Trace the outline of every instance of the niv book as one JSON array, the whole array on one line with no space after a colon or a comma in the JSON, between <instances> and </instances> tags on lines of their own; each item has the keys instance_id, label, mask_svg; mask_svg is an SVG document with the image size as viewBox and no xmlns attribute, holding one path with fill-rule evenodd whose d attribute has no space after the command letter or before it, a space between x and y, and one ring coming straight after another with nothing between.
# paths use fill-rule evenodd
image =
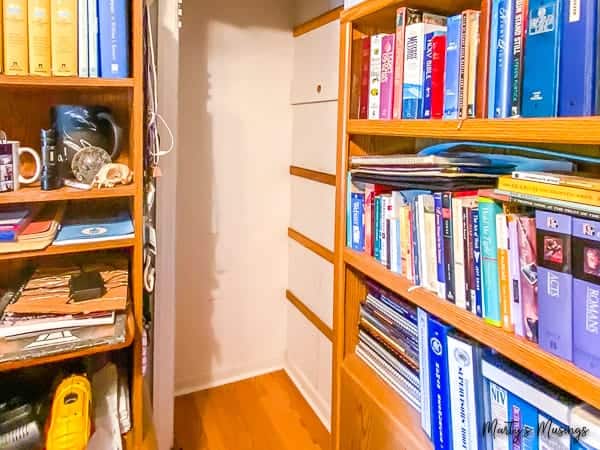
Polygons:
<instances>
[{"instance_id":1,"label":"niv book","mask_svg":"<svg viewBox=\"0 0 600 450\"><path fill-rule=\"evenodd\" d=\"M133 224L129 211L123 211L116 214L104 213L96 213L87 217L77 216L68 218L64 221L58 234L53 244L57 246L78 244L92 242L98 242L134 238L134 232Z\"/></svg>"}]
</instances>

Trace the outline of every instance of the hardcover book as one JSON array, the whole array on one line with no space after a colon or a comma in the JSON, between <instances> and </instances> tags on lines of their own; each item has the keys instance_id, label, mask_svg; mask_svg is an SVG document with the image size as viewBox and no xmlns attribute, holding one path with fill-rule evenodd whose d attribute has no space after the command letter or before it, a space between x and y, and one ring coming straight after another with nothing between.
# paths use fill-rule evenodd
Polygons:
<instances>
[{"instance_id":1,"label":"hardcover book","mask_svg":"<svg viewBox=\"0 0 600 450\"><path fill-rule=\"evenodd\" d=\"M573 317L571 261L571 250L572 218L569 216L536 210L537 246L538 250L537 255L539 290L538 307L539 311L539 343L542 348L567 360L572 361L573 341Z\"/></svg>"},{"instance_id":2,"label":"hardcover book","mask_svg":"<svg viewBox=\"0 0 600 450\"><path fill-rule=\"evenodd\" d=\"M523 77L522 117L553 117L557 115L558 103L558 90L560 55L560 36L561 0L529 0L528 11L528 31L525 43L525 59Z\"/></svg>"},{"instance_id":3,"label":"hardcover book","mask_svg":"<svg viewBox=\"0 0 600 450\"><path fill-rule=\"evenodd\" d=\"M51 72L51 44L50 15L50 0L29 0L28 7L28 27L29 33L28 37L29 57L29 71L31 75L50 76Z\"/></svg>"},{"instance_id":4,"label":"hardcover book","mask_svg":"<svg viewBox=\"0 0 600 450\"><path fill-rule=\"evenodd\" d=\"M527 32L527 16L528 0L515 0L514 22L513 29L512 64L512 76L511 117L519 117L521 113L522 89L523 69L525 40Z\"/></svg>"},{"instance_id":5,"label":"hardcover book","mask_svg":"<svg viewBox=\"0 0 600 450\"><path fill-rule=\"evenodd\" d=\"M572 235L573 291L573 361L576 365L600 378L600 222L574 218Z\"/></svg>"},{"instance_id":6,"label":"hardcover book","mask_svg":"<svg viewBox=\"0 0 600 450\"><path fill-rule=\"evenodd\" d=\"M383 34L379 34L371 36L370 51L371 51L370 62L370 75L369 98L369 114L368 118L374 120L379 119L380 107L381 68L381 49Z\"/></svg>"},{"instance_id":7,"label":"hardcover book","mask_svg":"<svg viewBox=\"0 0 600 450\"><path fill-rule=\"evenodd\" d=\"M3 22L4 68L4 73L11 75L24 75L28 74L29 65L28 58L28 7L27 0L16 0L14 1L5 1L3 5Z\"/></svg>"},{"instance_id":8,"label":"hardcover book","mask_svg":"<svg viewBox=\"0 0 600 450\"><path fill-rule=\"evenodd\" d=\"M496 221L496 216L502 212L501 205L488 198L480 197L478 206L479 214L479 228L481 255L483 306L483 316L486 321L496 326L502 326L502 320L499 297L499 280L498 265Z\"/></svg>"},{"instance_id":9,"label":"hardcover book","mask_svg":"<svg viewBox=\"0 0 600 450\"><path fill-rule=\"evenodd\" d=\"M370 70L370 63L371 51L370 49L371 41L370 37L366 36L361 39L361 71L360 86L359 109L359 119L368 119L369 105Z\"/></svg>"},{"instance_id":10,"label":"hardcover book","mask_svg":"<svg viewBox=\"0 0 600 450\"><path fill-rule=\"evenodd\" d=\"M515 0L502 0L499 7L500 13L498 20L498 35L496 51L496 82L495 95L494 118L500 118L510 117L511 112L511 106L512 96L511 92L512 82L512 62L514 15Z\"/></svg>"},{"instance_id":11,"label":"hardcover book","mask_svg":"<svg viewBox=\"0 0 600 450\"><path fill-rule=\"evenodd\" d=\"M395 42L395 36L392 34L387 34L382 37L381 75L380 92L380 106L379 119L392 119L393 117L394 80Z\"/></svg>"},{"instance_id":12,"label":"hardcover book","mask_svg":"<svg viewBox=\"0 0 600 450\"><path fill-rule=\"evenodd\" d=\"M597 89L591 89L595 84L598 61L597 46L598 34L598 0L571 0L566 2L562 12L561 45L559 85L558 116L588 116L596 113L594 95ZM577 70L573 70L576 66Z\"/></svg>"},{"instance_id":13,"label":"hardcover book","mask_svg":"<svg viewBox=\"0 0 600 450\"><path fill-rule=\"evenodd\" d=\"M100 76L106 78L124 78L129 76L129 2L128 0L104 0L98 2L99 46Z\"/></svg>"},{"instance_id":14,"label":"hardcover book","mask_svg":"<svg viewBox=\"0 0 600 450\"><path fill-rule=\"evenodd\" d=\"M415 10L407 10L404 49L403 95L402 114L402 119L410 119L417 118L420 109L422 98L422 64L424 32L423 27L423 13Z\"/></svg>"},{"instance_id":15,"label":"hardcover book","mask_svg":"<svg viewBox=\"0 0 600 450\"><path fill-rule=\"evenodd\" d=\"M537 258L536 227L535 218L523 216L518 216L517 225L519 256L520 296L521 297L524 333L525 337L532 342L538 342L538 281Z\"/></svg>"},{"instance_id":16,"label":"hardcover book","mask_svg":"<svg viewBox=\"0 0 600 450\"><path fill-rule=\"evenodd\" d=\"M432 41L432 63L431 86L431 118L436 119L440 119L443 117L444 103L444 78L445 68L446 46L446 33L442 34L434 34Z\"/></svg>"},{"instance_id":17,"label":"hardcover book","mask_svg":"<svg viewBox=\"0 0 600 450\"><path fill-rule=\"evenodd\" d=\"M396 53L395 58L394 81L393 119L402 119L403 87L404 65L405 37L407 14L407 7L402 7L397 10L396 19L396 24L395 47ZM417 11L410 10L411 14L413 14Z\"/></svg>"},{"instance_id":18,"label":"hardcover book","mask_svg":"<svg viewBox=\"0 0 600 450\"><path fill-rule=\"evenodd\" d=\"M462 27L462 13L454 16L449 17L447 23L447 36L446 59L444 89L444 119L457 119L459 110L459 96L460 70Z\"/></svg>"},{"instance_id":19,"label":"hardcover book","mask_svg":"<svg viewBox=\"0 0 600 450\"><path fill-rule=\"evenodd\" d=\"M77 44L78 39L77 32L78 27L77 0L51 0L51 36L52 74L55 76L76 76L78 73L78 65L77 61L78 57Z\"/></svg>"}]
</instances>

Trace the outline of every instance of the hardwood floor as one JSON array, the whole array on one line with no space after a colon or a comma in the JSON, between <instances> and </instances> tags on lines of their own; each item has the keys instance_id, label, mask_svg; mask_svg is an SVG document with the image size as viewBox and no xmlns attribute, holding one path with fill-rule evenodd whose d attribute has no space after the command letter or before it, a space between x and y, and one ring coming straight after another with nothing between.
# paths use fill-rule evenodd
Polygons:
<instances>
[{"instance_id":1,"label":"hardwood floor","mask_svg":"<svg viewBox=\"0 0 600 450\"><path fill-rule=\"evenodd\" d=\"M330 435L284 371L280 371L258 377L200 392L189 394L175 399L175 433L176 449L185 450L330 450Z\"/></svg>"}]
</instances>

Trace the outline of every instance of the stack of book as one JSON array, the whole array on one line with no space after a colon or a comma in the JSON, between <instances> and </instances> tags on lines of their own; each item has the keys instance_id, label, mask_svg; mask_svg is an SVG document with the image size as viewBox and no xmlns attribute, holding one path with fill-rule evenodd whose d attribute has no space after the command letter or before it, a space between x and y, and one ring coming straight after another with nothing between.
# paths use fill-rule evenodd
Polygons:
<instances>
[{"instance_id":1,"label":"stack of book","mask_svg":"<svg viewBox=\"0 0 600 450\"><path fill-rule=\"evenodd\" d=\"M487 175L485 163L474 159L467 166L464 161L452 169L451 165L458 162L438 157L353 157L349 181L347 208L347 247L372 255L387 268L459 307L483 318L489 323L538 343L542 348L600 377L600 328L592 325L599 322L600 296L600 181L580 176L518 171L493 180L497 188L481 188L473 183L453 185L462 169L472 168L482 175ZM450 171L450 178L440 176L439 171ZM404 187L411 179L415 181L411 190ZM558 168L562 162L544 161ZM412 172L403 164L406 160L413 166ZM421 171L429 180L419 180ZM577 327L576 323L588 323L587 327ZM468 171L464 175L471 178L474 174Z\"/></svg>"},{"instance_id":2,"label":"stack of book","mask_svg":"<svg viewBox=\"0 0 600 450\"><path fill-rule=\"evenodd\" d=\"M44 208L32 207L23 207L1 210L0 213L0 254L42 250L52 244L58 232L65 210L65 205L62 203L48 204Z\"/></svg>"},{"instance_id":3,"label":"stack of book","mask_svg":"<svg viewBox=\"0 0 600 450\"><path fill-rule=\"evenodd\" d=\"M122 78L129 76L129 15L130 1L123 0L0 0L3 12L0 36L2 40L3 55L0 59L0 71L8 75L68 76Z\"/></svg>"},{"instance_id":4,"label":"stack of book","mask_svg":"<svg viewBox=\"0 0 600 450\"><path fill-rule=\"evenodd\" d=\"M360 88L358 92L358 119L461 119L475 117L501 118L520 117L588 116L600 113L600 59L598 55L600 28L597 0L585 0L567 4L560 0L484 0L481 11L468 10L449 18L405 7L399 8L396 17L396 33L365 36L360 43Z\"/></svg>"},{"instance_id":5,"label":"stack of book","mask_svg":"<svg viewBox=\"0 0 600 450\"><path fill-rule=\"evenodd\" d=\"M358 356L362 359L371 367L414 407L420 409L419 357L416 309L411 305L392 295L375 284L368 282L368 296L361 306L359 332L359 341L356 351Z\"/></svg>"}]
</instances>

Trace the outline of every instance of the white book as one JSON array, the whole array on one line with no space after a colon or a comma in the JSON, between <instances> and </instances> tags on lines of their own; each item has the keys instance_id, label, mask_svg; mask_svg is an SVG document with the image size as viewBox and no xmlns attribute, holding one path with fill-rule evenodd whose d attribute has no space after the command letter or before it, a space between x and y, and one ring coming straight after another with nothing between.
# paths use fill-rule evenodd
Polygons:
<instances>
[{"instance_id":1,"label":"white book","mask_svg":"<svg viewBox=\"0 0 600 450\"><path fill-rule=\"evenodd\" d=\"M424 271L427 275L427 281L424 287L433 292L437 292L438 288L437 273L436 239L435 216L434 200L432 195L426 195L423 200L424 208L424 236L425 258Z\"/></svg>"},{"instance_id":2,"label":"white book","mask_svg":"<svg viewBox=\"0 0 600 450\"><path fill-rule=\"evenodd\" d=\"M78 57L79 77L89 77L89 45L88 8L88 0L78 0Z\"/></svg>"},{"instance_id":3,"label":"white book","mask_svg":"<svg viewBox=\"0 0 600 450\"><path fill-rule=\"evenodd\" d=\"M474 369L476 363L473 346L469 343L450 335L447 339L448 353L448 370L450 390L450 406L452 422L452 428L453 450L478 450L478 428L477 419L478 415L476 398L478 387Z\"/></svg>"},{"instance_id":4,"label":"white book","mask_svg":"<svg viewBox=\"0 0 600 450\"><path fill-rule=\"evenodd\" d=\"M452 226L454 267L455 301L455 305L465 310L467 305L466 300L466 282L465 265L464 240L463 207L475 207L477 204L477 197L452 197Z\"/></svg>"},{"instance_id":5,"label":"white book","mask_svg":"<svg viewBox=\"0 0 600 450\"><path fill-rule=\"evenodd\" d=\"M490 411L491 415L489 418L491 424L497 424L497 428L503 428L509 420L508 405L508 392L503 388L490 380L489 386ZM509 439L507 434L501 433L495 433L492 440L493 444L493 450L509 450Z\"/></svg>"},{"instance_id":6,"label":"white book","mask_svg":"<svg viewBox=\"0 0 600 450\"><path fill-rule=\"evenodd\" d=\"M516 335L521 336L525 336L523 317L523 312L520 288L520 275L519 252L518 229L519 224L517 222L518 216L514 214L507 214L508 233L509 281L511 308L511 314L512 322Z\"/></svg>"},{"instance_id":7,"label":"white book","mask_svg":"<svg viewBox=\"0 0 600 450\"><path fill-rule=\"evenodd\" d=\"M390 219L389 235L390 245L390 252L389 257L390 263L389 265L392 272L400 274L401 270L400 262L401 262L400 256L399 239L399 229L400 231L399 219L395 218Z\"/></svg>"},{"instance_id":8,"label":"white book","mask_svg":"<svg viewBox=\"0 0 600 450\"><path fill-rule=\"evenodd\" d=\"M376 34L371 37L370 73L369 100L369 107L368 118L376 120L380 118L380 100L381 68L381 47L383 34Z\"/></svg>"},{"instance_id":9,"label":"white book","mask_svg":"<svg viewBox=\"0 0 600 450\"><path fill-rule=\"evenodd\" d=\"M392 204L391 195L382 195L380 204L381 210L381 246L381 262L384 266L388 264L388 240L387 225L388 219L391 219Z\"/></svg>"},{"instance_id":10,"label":"white book","mask_svg":"<svg viewBox=\"0 0 600 450\"><path fill-rule=\"evenodd\" d=\"M416 203L416 216L415 224L417 229L414 237L417 241L419 257L417 262L418 264L418 269L420 277L420 286L425 287L429 285L429 280L426 268L427 254L425 234L425 223L424 199L425 195L418 195Z\"/></svg>"},{"instance_id":11,"label":"white book","mask_svg":"<svg viewBox=\"0 0 600 450\"><path fill-rule=\"evenodd\" d=\"M97 0L87 0L88 12L88 29L89 33L88 42L88 63L89 77L98 77L99 75L98 39L98 29Z\"/></svg>"},{"instance_id":12,"label":"white book","mask_svg":"<svg viewBox=\"0 0 600 450\"><path fill-rule=\"evenodd\" d=\"M419 307L417 310L419 349L419 362L420 384L421 418L421 426L426 433L431 439L431 396L429 376L429 345L428 322L428 316L426 312Z\"/></svg>"},{"instance_id":13,"label":"white book","mask_svg":"<svg viewBox=\"0 0 600 450\"><path fill-rule=\"evenodd\" d=\"M498 285L500 287L498 295L500 296L500 305L505 304L509 307L507 314L503 314L502 321L505 329L510 329L513 323L511 318L512 298L503 299L503 284L501 280L505 275L511 285L510 273L504 273L505 269L504 265L501 263L502 259L498 256L498 272L499 276ZM508 255L508 234L507 215L503 213L496 215L496 234L498 255L501 253Z\"/></svg>"},{"instance_id":14,"label":"white book","mask_svg":"<svg viewBox=\"0 0 600 450\"><path fill-rule=\"evenodd\" d=\"M593 448L600 449L600 411L586 404L576 406L572 410L570 424L575 433L579 433L579 436L574 436L579 438L580 442ZM588 431L583 435L582 431L584 430Z\"/></svg>"}]
</instances>

